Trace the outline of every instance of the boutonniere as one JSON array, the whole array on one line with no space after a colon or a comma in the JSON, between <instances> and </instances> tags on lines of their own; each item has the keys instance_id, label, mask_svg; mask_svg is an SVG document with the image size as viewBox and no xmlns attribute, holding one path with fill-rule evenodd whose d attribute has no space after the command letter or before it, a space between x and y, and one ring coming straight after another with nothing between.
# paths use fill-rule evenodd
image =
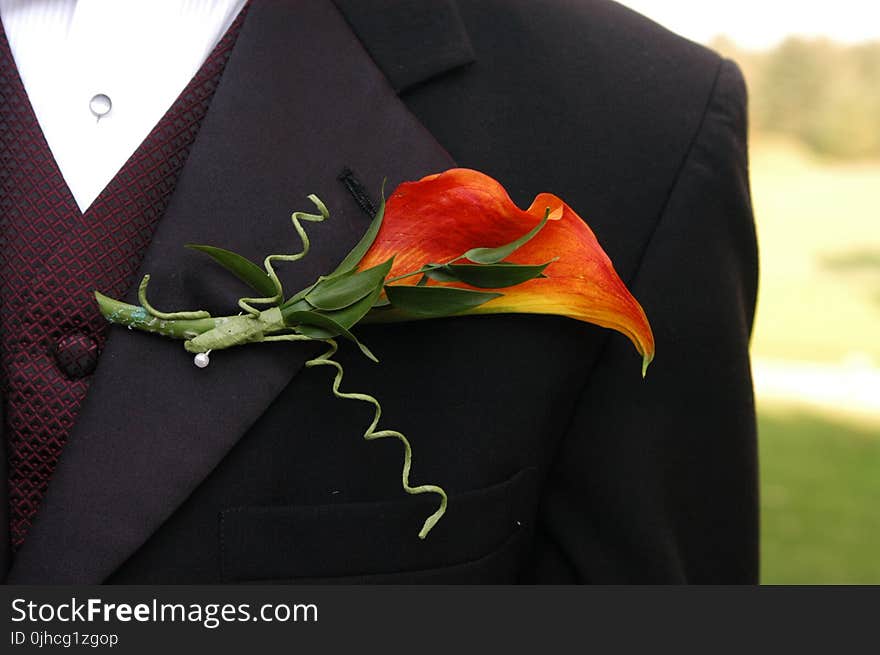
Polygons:
<instances>
[{"instance_id":1,"label":"boutonniere","mask_svg":"<svg viewBox=\"0 0 880 655\"><path fill-rule=\"evenodd\" d=\"M319 213L296 212L290 218L303 247L298 253L267 255L262 267L233 252L213 246L188 245L210 257L253 288L257 295L238 300L238 314L216 317L203 310L166 312L156 309L147 298L149 275L144 276L139 288L139 306L124 303L95 292L101 314L112 323L183 340L197 367L206 367L212 352L239 345L283 341L323 341L327 351L306 363L307 367L327 366L336 369L331 391L338 398L370 403L375 416L363 435L366 440L393 437L403 445L402 487L409 494L433 493L439 495L439 508L426 519L418 537L424 538L445 512L448 498L442 487L432 484L410 485L412 450L408 439L398 431L379 428L380 402L370 394L342 391L343 367L334 358L339 338L350 341L374 362L379 360L352 332L359 323L375 323L494 313L534 313L559 315L617 330L629 338L642 358L642 376L654 355L653 333L643 310L625 286L588 225L561 199L549 193L539 194L527 210L518 208L498 181L470 169L454 169L401 184L381 206L360 241L335 269L292 295L286 294L274 268L278 264L295 262L309 254L309 239L304 223L327 220L329 212L317 196L309 196Z\"/></svg>"}]
</instances>

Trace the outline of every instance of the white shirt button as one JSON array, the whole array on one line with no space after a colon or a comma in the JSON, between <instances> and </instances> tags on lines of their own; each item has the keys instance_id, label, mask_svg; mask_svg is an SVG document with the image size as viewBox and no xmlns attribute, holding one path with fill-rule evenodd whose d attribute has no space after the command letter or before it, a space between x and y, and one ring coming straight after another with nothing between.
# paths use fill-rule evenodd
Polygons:
<instances>
[{"instance_id":1,"label":"white shirt button","mask_svg":"<svg viewBox=\"0 0 880 655\"><path fill-rule=\"evenodd\" d=\"M112 102L109 96L105 94L95 94L89 102L89 108L92 114L99 120L110 112L112 108Z\"/></svg>"},{"instance_id":2,"label":"white shirt button","mask_svg":"<svg viewBox=\"0 0 880 655\"><path fill-rule=\"evenodd\" d=\"M0 0L0 19L31 106L60 171L82 212L86 211L167 112L199 69L247 2L243 0L189 0L185 2L112 2L108 0ZM163 35L163 48L155 48L156 34Z\"/></svg>"}]
</instances>

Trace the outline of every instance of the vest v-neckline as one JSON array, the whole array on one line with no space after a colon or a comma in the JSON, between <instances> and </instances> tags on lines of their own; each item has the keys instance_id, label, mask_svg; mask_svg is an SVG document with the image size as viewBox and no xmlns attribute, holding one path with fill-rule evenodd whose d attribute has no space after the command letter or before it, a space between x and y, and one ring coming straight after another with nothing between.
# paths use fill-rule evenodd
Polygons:
<instances>
[{"instance_id":1,"label":"vest v-neckline","mask_svg":"<svg viewBox=\"0 0 880 655\"><path fill-rule=\"evenodd\" d=\"M183 99L197 87L205 77L212 64L226 51L230 49L246 16L248 5L246 4L232 24L208 56L194 76L165 113L85 210L80 207L48 141L31 102L18 69L14 64L4 75L6 82L11 88L4 89L4 93L9 93L11 97L22 98L26 106L26 115L33 137L39 141L39 146L50 154L46 164L51 163L51 170L43 171L46 175L62 181L64 209L65 213L80 220L88 220L91 211L97 206L107 201L108 196L114 195L125 181L128 173L136 162L143 159L151 143L156 141L170 117L180 113L180 107ZM2 20L0 18L0 56L10 62L15 62Z\"/></svg>"},{"instance_id":2,"label":"vest v-neckline","mask_svg":"<svg viewBox=\"0 0 880 655\"><path fill-rule=\"evenodd\" d=\"M55 2L0 2L0 13L7 39L28 98L57 164L80 209L85 212L133 154L193 78L233 22L247 0L214 0L209 3L118 3L102 1L62 0ZM101 94L112 101L112 108L97 121L92 100Z\"/></svg>"}]
</instances>

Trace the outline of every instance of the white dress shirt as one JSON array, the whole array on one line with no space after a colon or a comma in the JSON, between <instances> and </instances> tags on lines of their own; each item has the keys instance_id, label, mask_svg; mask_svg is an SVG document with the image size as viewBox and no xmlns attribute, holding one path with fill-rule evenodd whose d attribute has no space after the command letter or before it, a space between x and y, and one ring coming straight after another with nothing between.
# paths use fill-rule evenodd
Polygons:
<instances>
[{"instance_id":1,"label":"white dress shirt","mask_svg":"<svg viewBox=\"0 0 880 655\"><path fill-rule=\"evenodd\" d=\"M41 128L61 172L80 209L85 212L178 97L242 9L247 0L0 0L0 16L22 81ZM99 93L111 98L111 110L98 120L92 112L89 101Z\"/></svg>"}]
</instances>

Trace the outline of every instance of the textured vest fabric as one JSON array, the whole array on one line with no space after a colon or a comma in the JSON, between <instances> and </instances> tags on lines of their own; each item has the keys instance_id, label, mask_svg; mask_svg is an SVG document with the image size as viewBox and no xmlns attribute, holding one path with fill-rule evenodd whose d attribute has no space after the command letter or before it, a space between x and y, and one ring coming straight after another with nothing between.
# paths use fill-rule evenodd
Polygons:
<instances>
[{"instance_id":1,"label":"textured vest fabric","mask_svg":"<svg viewBox=\"0 0 880 655\"><path fill-rule=\"evenodd\" d=\"M0 25L0 388L5 406L9 484L11 542L16 549L23 543L89 387L90 378L105 340L106 325L96 308L93 291L99 289L111 296L123 296L132 284L157 222L162 216L229 57L245 15L243 11L166 114L86 212L82 214L61 175L37 121L14 63L6 37Z\"/></svg>"}]
</instances>

